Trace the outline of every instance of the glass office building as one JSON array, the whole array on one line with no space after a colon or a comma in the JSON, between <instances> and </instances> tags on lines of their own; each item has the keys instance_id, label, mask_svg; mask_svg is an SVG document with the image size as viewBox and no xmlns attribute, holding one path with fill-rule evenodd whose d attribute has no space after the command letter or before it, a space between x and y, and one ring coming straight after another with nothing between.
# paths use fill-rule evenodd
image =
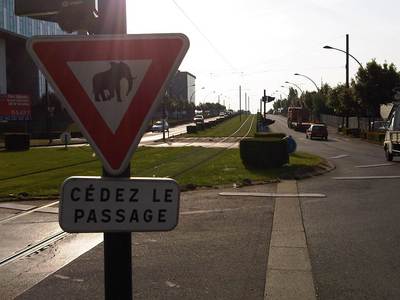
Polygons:
<instances>
[{"instance_id":1,"label":"glass office building","mask_svg":"<svg viewBox=\"0 0 400 300\"><path fill-rule=\"evenodd\" d=\"M25 51L25 43L27 38L34 35L54 35L63 34L63 31L59 28L58 24L24 17L17 17L14 13L14 0L0 0L0 94L9 93L30 93L34 105L45 92L45 78L36 68L30 60ZM35 85L27 89L27 83ZM27 78L26 73L30 73L30 77L37 77L35 78Z\"/></svg>"}]
</instances>

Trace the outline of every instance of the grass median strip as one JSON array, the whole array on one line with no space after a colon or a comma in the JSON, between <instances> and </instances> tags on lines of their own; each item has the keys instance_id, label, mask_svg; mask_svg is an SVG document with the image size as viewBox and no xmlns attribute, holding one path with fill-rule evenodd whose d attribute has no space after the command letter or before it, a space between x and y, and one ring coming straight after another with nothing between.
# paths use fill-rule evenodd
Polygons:
<instances>
[{"instance_id":1,"label":"grass median strip","mask_svg":"<svg viewBox=\"0 0 400 300\"><path fill-rule=\"evenodd\" d=\"M249 136L253 136L256 130L256 122L251 122L251 119L256 116L252 115L244 115L240 116L236 116L230 119L226 120L212 128L208 129L192 134L185 134L184 137L227 137L231 135L235 132L234 137L241 137L245 135L248 131L250 126L252 126Z\"/></svg>"},{"instance_id":2,"label":"grass median strip","mask_svg":"<svg viewBox=\"0 0 400 300\"><path fill-rule=\"evenodd\" d=\"M172 177L177 180L180 185L211 186L230 184L240 184L245 181L261 181L275 179L285 175L302 171L306 171L323 161L318 157L303 153L297 153L291 156L289 165L280 168L265 170L249 170L242 164L238 148L225 150L196 147L168 148L159 148L141 147L135 153L131 162L131 175L139 177ZM93 157L93 153L90 147L70 148L68 150L51 148L32 149L24 152L0 152L0 160L5 167L0 170L0 198L15 197L22 195L28 197L57 195L61 184L65 179L71 176L100 176L102 171L100 161Z\"/></svg>"}]
</instances>

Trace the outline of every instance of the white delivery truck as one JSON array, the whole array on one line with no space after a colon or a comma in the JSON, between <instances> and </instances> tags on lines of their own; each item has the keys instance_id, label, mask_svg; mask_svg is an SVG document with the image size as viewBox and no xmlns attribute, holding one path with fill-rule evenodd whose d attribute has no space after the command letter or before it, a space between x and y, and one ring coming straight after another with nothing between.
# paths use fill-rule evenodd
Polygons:
<instances>
[{"instance_id":1,"label":"white delivery truck","mask_svg":"<svg viewBox=\"0 0 400 300\"><path fill-rule=\"evenodd\" d=\"M386 130L384 142L384 146L385 156L387 161L392 161L394 156L400 156L400 102L395 102L381 107L381 115L384 120L386 120Z\"/></svg>"}]
</instances>

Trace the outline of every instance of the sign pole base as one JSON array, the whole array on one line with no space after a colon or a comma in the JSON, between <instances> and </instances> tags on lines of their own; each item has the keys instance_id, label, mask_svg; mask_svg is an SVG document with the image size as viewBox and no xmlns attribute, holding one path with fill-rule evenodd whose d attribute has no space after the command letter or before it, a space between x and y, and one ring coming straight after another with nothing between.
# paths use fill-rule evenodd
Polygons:
<instances>
[{"instance_id":1,"label":"sign pole base","mask_svg":"<svg viewBox=\"0 0 400 300\"><path fill-rule=\"evenodd\" d=\"M118 299L125 299L129 300L132 299L132 268L131 233L120 232L122 233L104 233L104 265L105 287L105 300Z\"/></svg>"},{"instance_id":2,"label":"sign pole base","mask_svg":"<svg viewBox=\"0 0 400 300\"><path fill-rule=\"evenodd\" d=\"M104 232L104 268L105 290L105 300L120 299L124 299L129 300L133 299L132 286L132 238L130 232L116 232L110 233ZM110 174L103 168L103 177L120 177L130 178L130 163L123 173L117 176L113 176Z\"/></svg>"}]
</instances>

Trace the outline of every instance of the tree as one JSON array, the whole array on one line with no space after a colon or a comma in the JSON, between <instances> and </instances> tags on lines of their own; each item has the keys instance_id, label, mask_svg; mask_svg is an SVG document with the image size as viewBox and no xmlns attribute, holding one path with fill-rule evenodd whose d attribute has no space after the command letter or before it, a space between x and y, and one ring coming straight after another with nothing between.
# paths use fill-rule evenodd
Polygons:
<instances>
[{"instance_id":1,"label":"tree","mask_svg":"<svg viewBox=\"0 0 400 300\"><path fill-rule=\"evenodd\" d=\"M365 110L367 115L370 116L375 117L379 115L379 109L381 104L385 104L392 101L394 94L393 89L400 86L400 74L398 73L394 64L387 64L386 62L382 65L378 64L375 59L366 64L366 69L360 68L359 69L356 76L356 80L352 82L352 86L354 87L356 95L361 101L361 107Z\"/></svg>"},{"instance_id":2,"label":"tree","mask_svg":"<svg viewBox=\"0 0 400 300\"><path fill-rule=\"evenodd\" d=\"M328 84L324 84L317 92L307 92L303 93L300 97L301 101L310 112L313 120L319 120L322 113L328 113L332 112L328 105L328 100L329 94L332 89Z\"/></svg>"},{"instance_id":3,"label":"tree","mask_svg":"<svg viewBox=\"0 0 400 300\"><path fill-rule=\"evenodd\" d=\"M291 87L289 89L289 93L287 99L289 103L289 106L298 106L300 105L300 101L297 90Z\"/></svg>"},{"instance_id":4,"label":"tree","mask_svg":"<svg viewBox=\"0 0 400 300\"><path fill-rule=\"evenodd\" d=\"M346 118L346 127L348 127L348 117L354 115L358 115L360 105L353 88L347 88L344 84L340 84L332 89L329 94L328 100L328 104L333 110L335 114L340 115Z\"/></svg>"}]
</instances>

